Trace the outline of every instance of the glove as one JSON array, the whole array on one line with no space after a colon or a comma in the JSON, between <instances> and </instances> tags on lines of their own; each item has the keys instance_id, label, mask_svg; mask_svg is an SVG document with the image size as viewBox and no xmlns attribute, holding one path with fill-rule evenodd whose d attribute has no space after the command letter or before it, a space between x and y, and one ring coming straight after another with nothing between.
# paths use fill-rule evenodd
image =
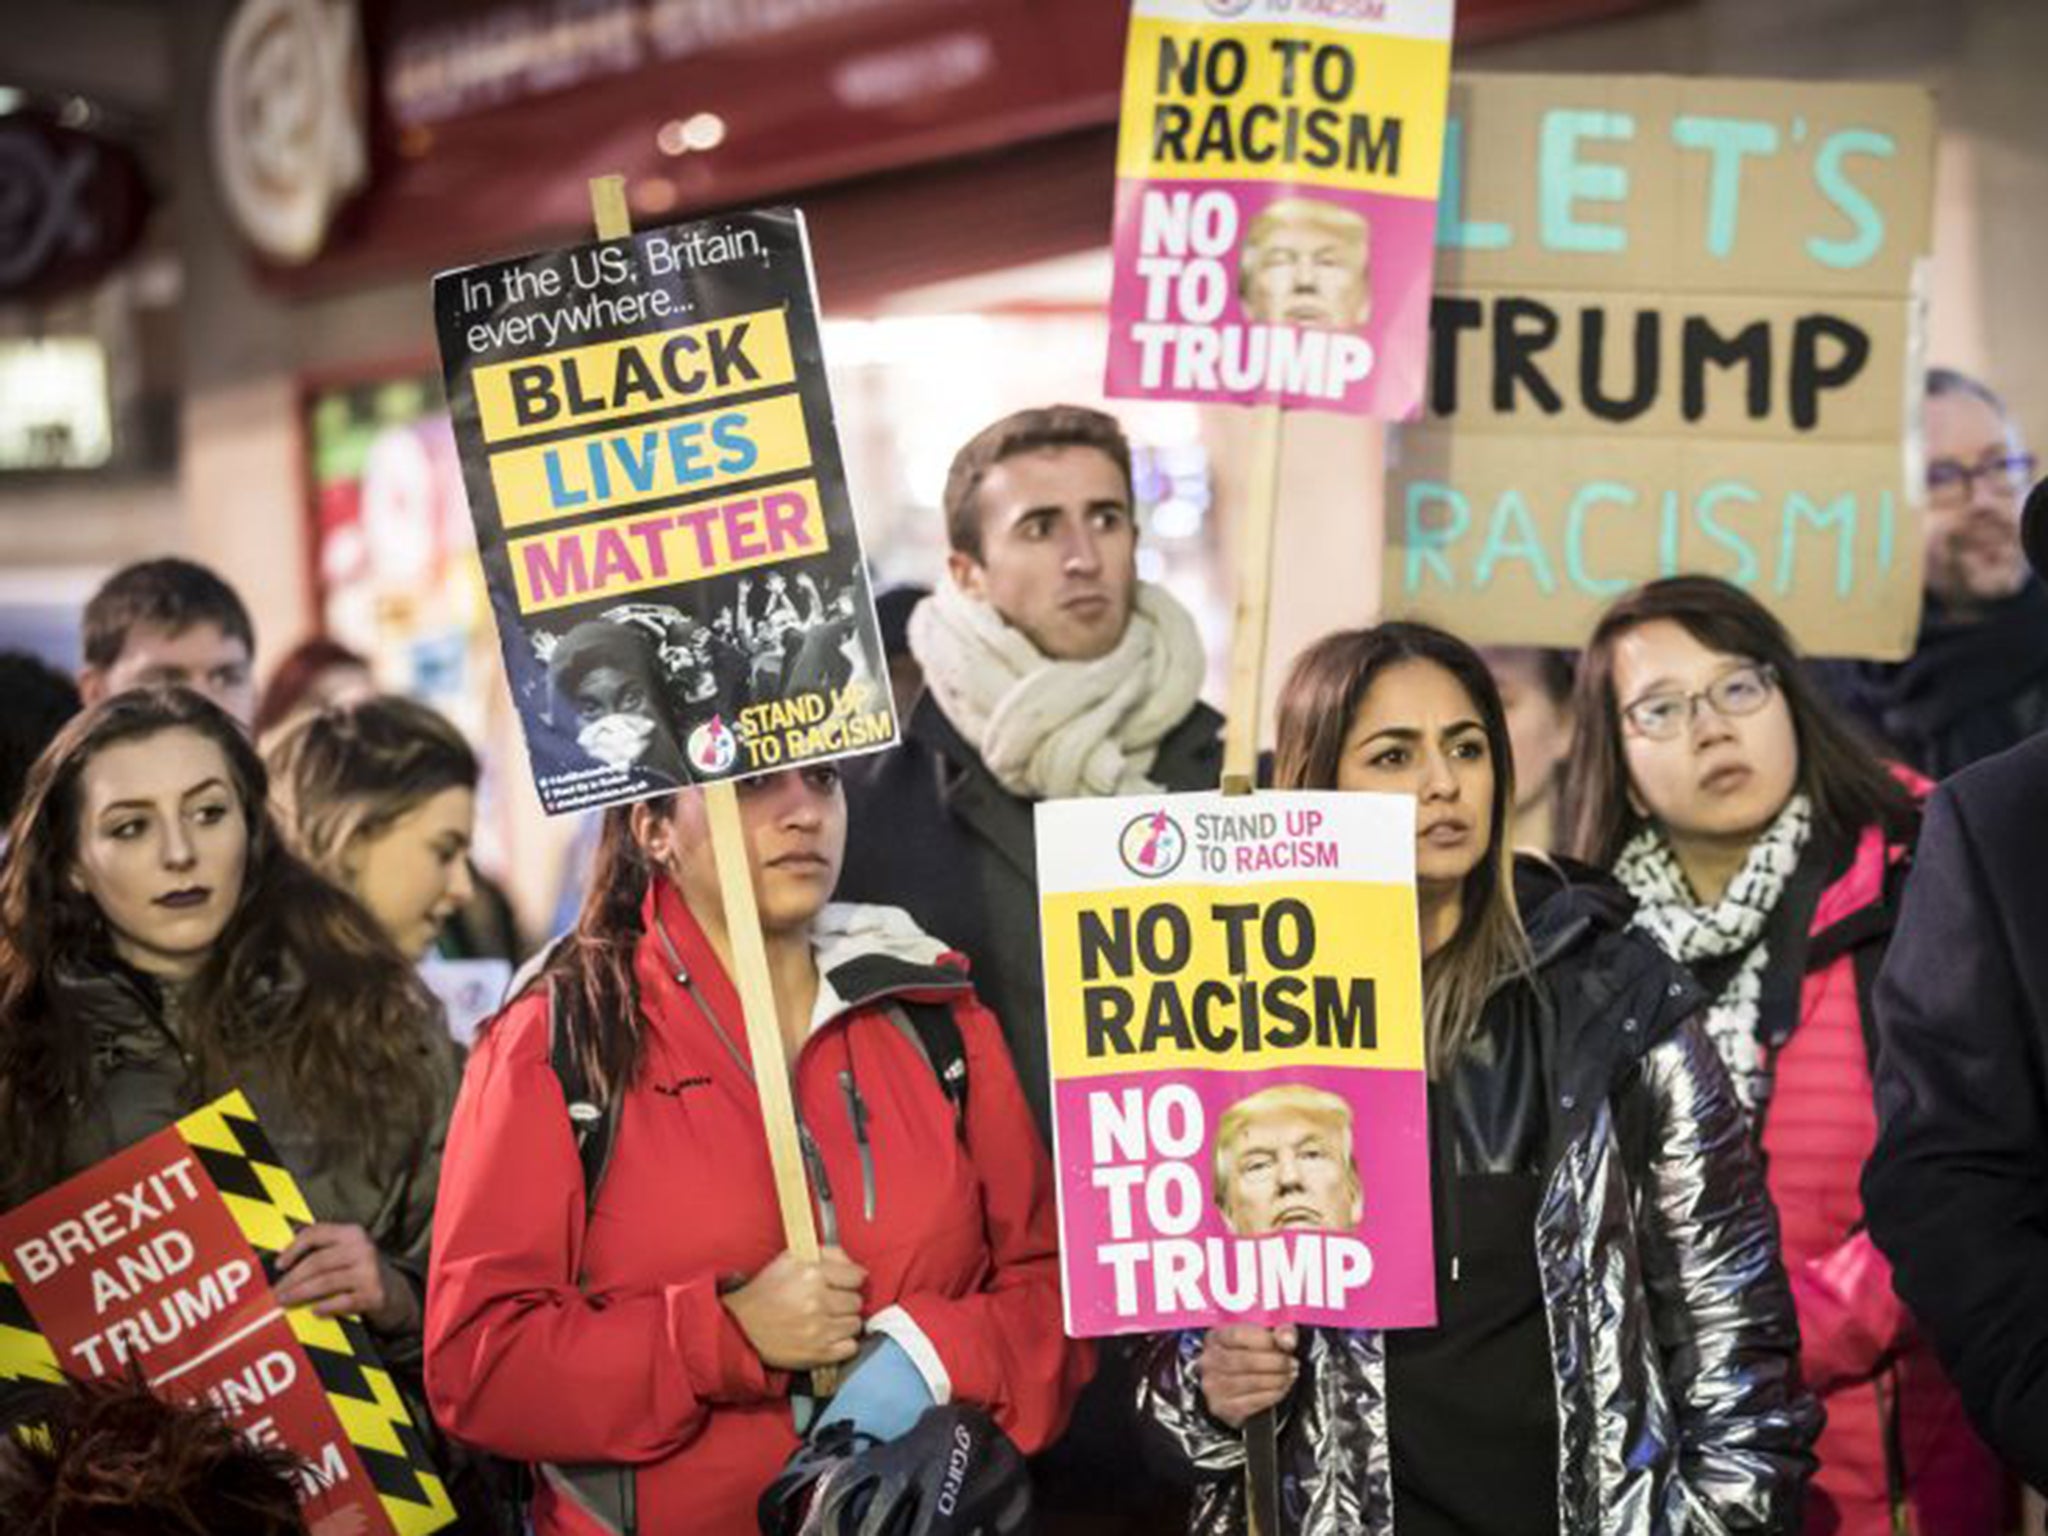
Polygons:
<instances>
[{"instance_id":1,"label":"glove","mask_svg":"<svg viewBox=\"0 0 2048 1536\"><path fill-rule=\"evenodd\" d=\"M1029 1478L1022 1455L984 1410L952 1404L928 1410L909 1432L891 1441L865 1444L823 1473L800 1528L801 1536L1019 1536L1031 1528ZM843 1421L831 1427L835 1441L843 1432ZM849 1440L866 1441L858 1431L850 1431Z\"/></svg>"},{"instance_id":2,"label":"glove","mask_svg":"<svg viewBox=\"0 0 2048 1536\"><path fill-rule=\"evenodd\" d=\"M842 1420L850 1421L855 1428L877 1440L890 1441L908 1432L934 1401L929 1385L906 1350L895 1339L877 1333L816 1420L819 1429Z\"/></svg>"}]
</instances>

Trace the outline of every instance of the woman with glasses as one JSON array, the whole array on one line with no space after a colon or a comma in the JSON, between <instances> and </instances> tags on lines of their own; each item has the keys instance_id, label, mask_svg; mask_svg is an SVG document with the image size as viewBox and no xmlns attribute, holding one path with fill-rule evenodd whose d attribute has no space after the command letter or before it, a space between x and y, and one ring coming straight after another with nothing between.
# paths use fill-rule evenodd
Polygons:
<instances>
[{"instance_id":1,"label":"woman with glasses","mask_svg":"<svg viewBox=\"0 0 2048 1536\"><path fill-rule=\"evenodd\" d=\"M1865 1234L1857 1181L1877 1135L1869 1059L1875 1029L1869 999L1917 826L1925 781L1881 763L1811 683L1784 627L1753 598L1717 578L1680 577L1654 582L1620 599L1600 620L1582 657L1576 705L1579 730L1566 778L1565 817L1573 853L1612 872L1637 900L1634 922L1695 973L1710 995L1707 1031L1728 1068L1765 1158L1801 1326L1803 1374L1828 1410L1804 1530L1875 1536L1906 1528L1968 1536L2000 1530L2004 1487L1996 1464L1968 1427L1956 1396L1894 1295L1888 1266Z\"/></svg>"}]
</instances>

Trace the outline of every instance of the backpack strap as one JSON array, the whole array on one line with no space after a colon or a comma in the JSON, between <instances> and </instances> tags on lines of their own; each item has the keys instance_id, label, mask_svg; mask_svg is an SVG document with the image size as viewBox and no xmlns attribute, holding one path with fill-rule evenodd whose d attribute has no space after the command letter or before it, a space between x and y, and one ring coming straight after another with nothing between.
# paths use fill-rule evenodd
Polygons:
<instances>
[{"instance_id":1,"label":"backpack strap","mask_svg":"<svg viewBox=\"0 0 2048 1536\"><path fill-rule=\"evenodd\" d=\"M571 1005L559 977L550 983L548 1016L550 1064L562 1090L583 1173L586 1220L607 1167L616 1136L620 1113L619 1096L602 1096L591 1081L564 1012ZM616 1462L569 1465L519 1464L512 1492L522 1527L533 1496L535 1472L610 1536L633 1536L638 1530L634 1468Z\"/></svg>"},{"instance_id":2,"label":"backpack strap","mask_svg":"<svg viewBox=\"0 0 2048 1536\"><path fill-rule=\"evenodd\" d=\"M951 1003L943 1001L915 1001L896 999L889 1003L889 1016L901 1031L917 1046L953 1110L956 1133L964 1138L969 1079L964 1040Z\"/></svg>"},{"instance_id":3,"label":"backpack strap","mask_svg":"<svg viewBox=\"0 0 2048 1536\"><path fill-rule=\"evenodd\" d=\"M616 1097L607 1100L591 1081L581 1054L575 1048L575 1031L566 1025L563 1009L569 1004L559 979L551 984L548 1010L550 1064L560 1084L583 1172L586 1213L594 1203L616 1139L620 1107Z\"/></svg>"}]
</instances>

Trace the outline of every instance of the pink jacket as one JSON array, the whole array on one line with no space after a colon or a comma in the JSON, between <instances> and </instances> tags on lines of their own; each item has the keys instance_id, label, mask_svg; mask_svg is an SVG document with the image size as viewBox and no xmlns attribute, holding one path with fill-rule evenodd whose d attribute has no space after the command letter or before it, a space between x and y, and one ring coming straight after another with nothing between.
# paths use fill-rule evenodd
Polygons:
<instances>
[{"instance_id":1,"label":"pink jacket","mask_svg":"<svg viewBox=\"0 0 2048 1536\"><path fill-rule=\"evenodd\" d=\"M1784 1260L1792 1281L1802 1337L1802 1366L1828 1417L1816 1451L1821 1464L1807 1495L1806 1533L1891 1536L1891 1477L1900 1475L1911 1529L1923 1536L1989 1536L2003 1529L2008 1485L1998 1462L1972 1431L1957 1396L1893 1290L1890 1267L1866 1232L1858 1187L1861 1170L1875 1143L1877 1127L1853 953L1844 953L1804 977L1799 1025L1775 1059L1773 1092L1763 1131L1768 1186L1780 1212ZM1874 827L1863 832L1848 871L1821 894L1809 932L1814 936L1883 899L1886 872L1911 852ZM1930 786L1915 779L1911 787L1922 796Z\"/></svg>"}]
</instances>

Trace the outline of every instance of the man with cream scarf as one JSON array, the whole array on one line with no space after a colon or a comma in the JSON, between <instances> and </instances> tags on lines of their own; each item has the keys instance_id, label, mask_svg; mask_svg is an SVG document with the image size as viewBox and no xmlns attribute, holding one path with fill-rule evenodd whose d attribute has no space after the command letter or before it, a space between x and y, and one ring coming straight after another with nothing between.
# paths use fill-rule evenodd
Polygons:
<instances>
[{"instance_id":1,"label":"man with cream scarf","mask_svg":"<svg viewBox=\"0 0 2048 1536\"><path fill-rule=\"evenodd\" d=\"M978 994L997 1013L1041 1135L1050 1141L1048 1073L1032 808L1039 799L1215 788L1221 768L1221 717L1197 699L1205 667L1199 634L1189 613L1164 589L1138 581L1129 445L1114 418L1090 409L1056 406L1015 412L981 431L956 454L945 489L950 578L912 612L907 636L926 679L896 750L855 762L848 775L848 849L838 899L894 904L969 958ZM1064 1439L1033 1463L1042 1525L1070 1533L1184 1531L1186 1494L1147 1478L1132 1409L1133 1393L1122 1356L1106 1349Z\"/></svg>"},{"instance_id":2,"label":"man with cream scarf","mask_svg":"<svg viewBox=\"0 0 2048 1536\"><path fill-rule=\"evenodd\" d=\"M1193 618L1165 589L1138 581L1129 446L1114 418L1090 409L1055 406L1017 412L980 431L955 456L945 490L950 579L912 613L908 639L926 680L897 750L854 764L848 780L849 844L839 899L896 904L970 960L978 992L1002 1022L1027 1099L1049 1141L1049 1095L1032 815L1038 799L1215 787L1220 767L1220 717L1197 699L1205 662Z\"/></svg>"}]
</instances>

